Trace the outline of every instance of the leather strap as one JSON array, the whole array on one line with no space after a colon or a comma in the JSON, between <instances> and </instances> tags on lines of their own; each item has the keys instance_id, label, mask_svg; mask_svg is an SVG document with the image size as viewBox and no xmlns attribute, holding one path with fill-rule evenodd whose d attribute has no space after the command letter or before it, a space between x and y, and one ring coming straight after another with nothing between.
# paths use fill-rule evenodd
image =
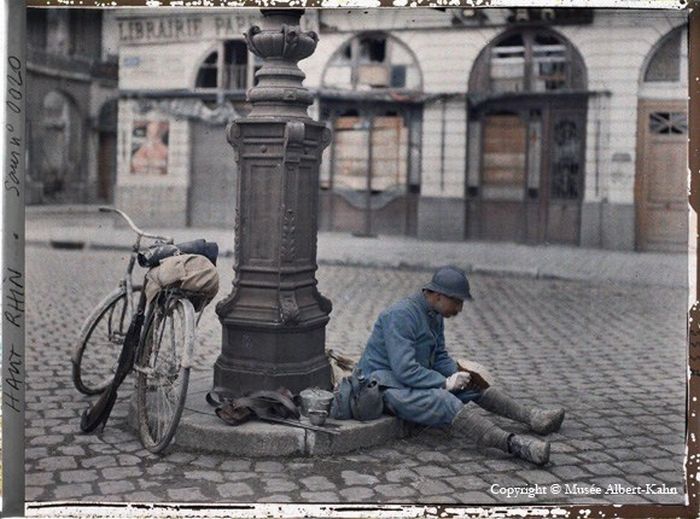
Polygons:
<instances>
[{"instance_id":1,"label":"leather strap","mask_svg":"<svg viewBox=\"0 0 700 519\"><path fill-rule=\"evenodd\" d=\"M215 412L219 418L229 425L238 425L247 421L254 416L264 419L299 419L300 415L297 407L293 402L291 392L285 389L274 391L260 390L243 397L233 398L228 394L214 390L207 393L206 399L209 404L216 407Z\"/></svg>"}]
</instances>

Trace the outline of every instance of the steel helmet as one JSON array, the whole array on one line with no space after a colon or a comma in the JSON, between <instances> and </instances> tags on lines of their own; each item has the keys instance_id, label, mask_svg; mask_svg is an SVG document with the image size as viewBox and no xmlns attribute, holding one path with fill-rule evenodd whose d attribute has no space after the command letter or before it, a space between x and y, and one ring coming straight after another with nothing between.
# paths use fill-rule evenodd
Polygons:
<instances>
[{"instance_id":1,"label":"steel helmet","mask_svg":"<svg viewBox=\"0 0 700 519\"><path fill-rule=\"evenodd\" d=\"M449 265L438 269L434 274L431 281L422 288L445 295L462 301L472 299L470 292L470 287L465 272L457 267Z\"/></svg>"}]
</instances>

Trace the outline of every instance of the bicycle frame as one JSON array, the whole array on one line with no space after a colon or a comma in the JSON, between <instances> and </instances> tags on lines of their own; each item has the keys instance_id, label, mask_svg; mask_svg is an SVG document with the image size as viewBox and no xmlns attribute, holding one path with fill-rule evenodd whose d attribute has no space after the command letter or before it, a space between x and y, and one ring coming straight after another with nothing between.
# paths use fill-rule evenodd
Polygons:
<instances>
[{"instance_id":1,"label":"bicycle frame","mask_svg":"<svg viewBox=\"0 0 700 519\"><path fill-rule=\"evenodd\" d=\"M151 313L161 310L166 313L171 305L182 299L187 299L190 294L185 290L178 288L164 288L159 293L151 303L146 311L145 322L148 322L151 317ZM182 367L191 369L194 352L194 334L191 339L184 342L188 346L183 353L182 362ZM137 365L143 347L144 335L147 330L143 329L141 335L136 353L134 371L143 371L143 368ZM191 329L195 332L199 322L208 303L207 302L196 314L195 321Z\"/></svg>"},{"instance_id":2,"label":"bicycle frame","mask_svg":"<svg viewBox=\"0 0 700 519\"><path fill-rule=\"evenodd\" d=\"M120 281L118 285L125 288L129 320L133 317L134 313L133 290L133 272L138 254L140 250L142 237L169 244L175 243L172 237L150 234L137 227L131 218L125 213L118 209L110 207L99 207L99 212L110 212L118 214L136 234L136 239L132 247L132 251L127 266L124 276Z\"/></svg>"}]
</instances>

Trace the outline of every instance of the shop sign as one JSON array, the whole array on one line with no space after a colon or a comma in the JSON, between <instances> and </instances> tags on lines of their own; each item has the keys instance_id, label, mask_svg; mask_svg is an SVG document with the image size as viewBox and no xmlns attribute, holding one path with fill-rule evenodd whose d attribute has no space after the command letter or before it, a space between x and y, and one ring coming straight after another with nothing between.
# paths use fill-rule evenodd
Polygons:
<instances>
[{"instance_id":1,"label":"shop sign","mask_svg":"<svg viewBox=\"0 0 700 519\"><path fill-rule=\"evenodd\" d=\"M593 20L593 9L579 8L510 8L508 16L506 18L507 23L512 24L541 22L548 23L555 25L591 24Z\"/></svg>"},{"instance_id":2,"label":"shop sign","mask_svg":"<svg viewBox=\"0 0 700 519\"><path fill-rule=\"evenodd\" d=\"M166 43L170 42L193 41L203 39L219 39L242 38L244 33L252 26L261 24L261 16L254 11L227 14L209 15L192 14L155 16L141 17L122 17L117 20L120 44L127 44ZM302 31L318 30L315 16L304 15L301 20Z\"/></svg>"}]
</instances>

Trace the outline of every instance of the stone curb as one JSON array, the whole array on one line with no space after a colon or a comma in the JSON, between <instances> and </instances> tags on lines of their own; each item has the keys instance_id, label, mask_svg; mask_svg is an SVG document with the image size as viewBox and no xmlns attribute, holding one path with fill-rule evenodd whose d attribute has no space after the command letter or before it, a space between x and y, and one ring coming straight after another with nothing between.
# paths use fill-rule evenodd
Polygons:
<instances>
[{"instance_id":1,"label":"stone curb","mask_svg":"<svg viewBox=\"0 0 700 519\"><path fill-rule=\"evenodd\" d=\"M387 416L369 422L328 420L329 430L337 431L337 435L318 432L284 424L278 424L252 420L238 426L227 425L216 416L214 409L206 402L205 395L211 387L211 375L197 375L192 378L188 392L186 405L173 442L179 448L187 451L217 453L253 458L288 456L311 456L341 454L382 445L387 442L408 436L408 428L405 423L397 418ZM128 422L133 429L137 429L135 395L131 398ZM308 419L302 416L301 424L309 424Z\"/></svg>"},{"instance_id":2,"label":"stone curb","mask_svg":"<svg viewBox=\"0 0 700 519\"><path fill-rule=\"evenodd\" d=\"M396 262L371 260L359 261L355 259L329 259L317 258L318 265L331 266L339 266L385 268L403 270L428 271L433 269L434 265L424 262L412 262L400 261ZM70 250L105 250L130 251L132 246L109 243L103 243L86 240L56 240L51 239L47 240L26 240L26 246L39 246ZM467 273L472 273L537 278L544 277L538 268L526 268L502 266L478 265L467 265L462 266ZM220 257L232 257L234 253L233 249L223 248L220 252ZM568 279L562 276L553 275L547 275L546 278Z\"/></svg>"},{"instance_id":3,"label":"stone curb","mask_svg":"<svg viewBox=\"0 0 700 519\"><path fill-rule=\"evenodd\" d=\"M493 276L550 280L563 280L595 283L617 281L624 283L681 288L687 287L677 281L669 283L662 280L654 281L646 279L639 280L625 276L607 275L593 275L579 271L563 269L558 269L557 265L531 266L522 267L517 265L471 264L467 263L460 266L468 273L473 273ZM317 257L317 265L392 269L408 271L431 271L438 265L433 262L417 259L413 261L402 259L380 259L369 257L345 257L341 256L332 258ZM127 245L86 239L69 238L36 238L25 240L26 246L49 247L70 250L102 250L131 251L131 245ZM233 248L229 246L225 246L220 249L220 257L233 257L234 253Z\"/></svg>"}]
</instances>

